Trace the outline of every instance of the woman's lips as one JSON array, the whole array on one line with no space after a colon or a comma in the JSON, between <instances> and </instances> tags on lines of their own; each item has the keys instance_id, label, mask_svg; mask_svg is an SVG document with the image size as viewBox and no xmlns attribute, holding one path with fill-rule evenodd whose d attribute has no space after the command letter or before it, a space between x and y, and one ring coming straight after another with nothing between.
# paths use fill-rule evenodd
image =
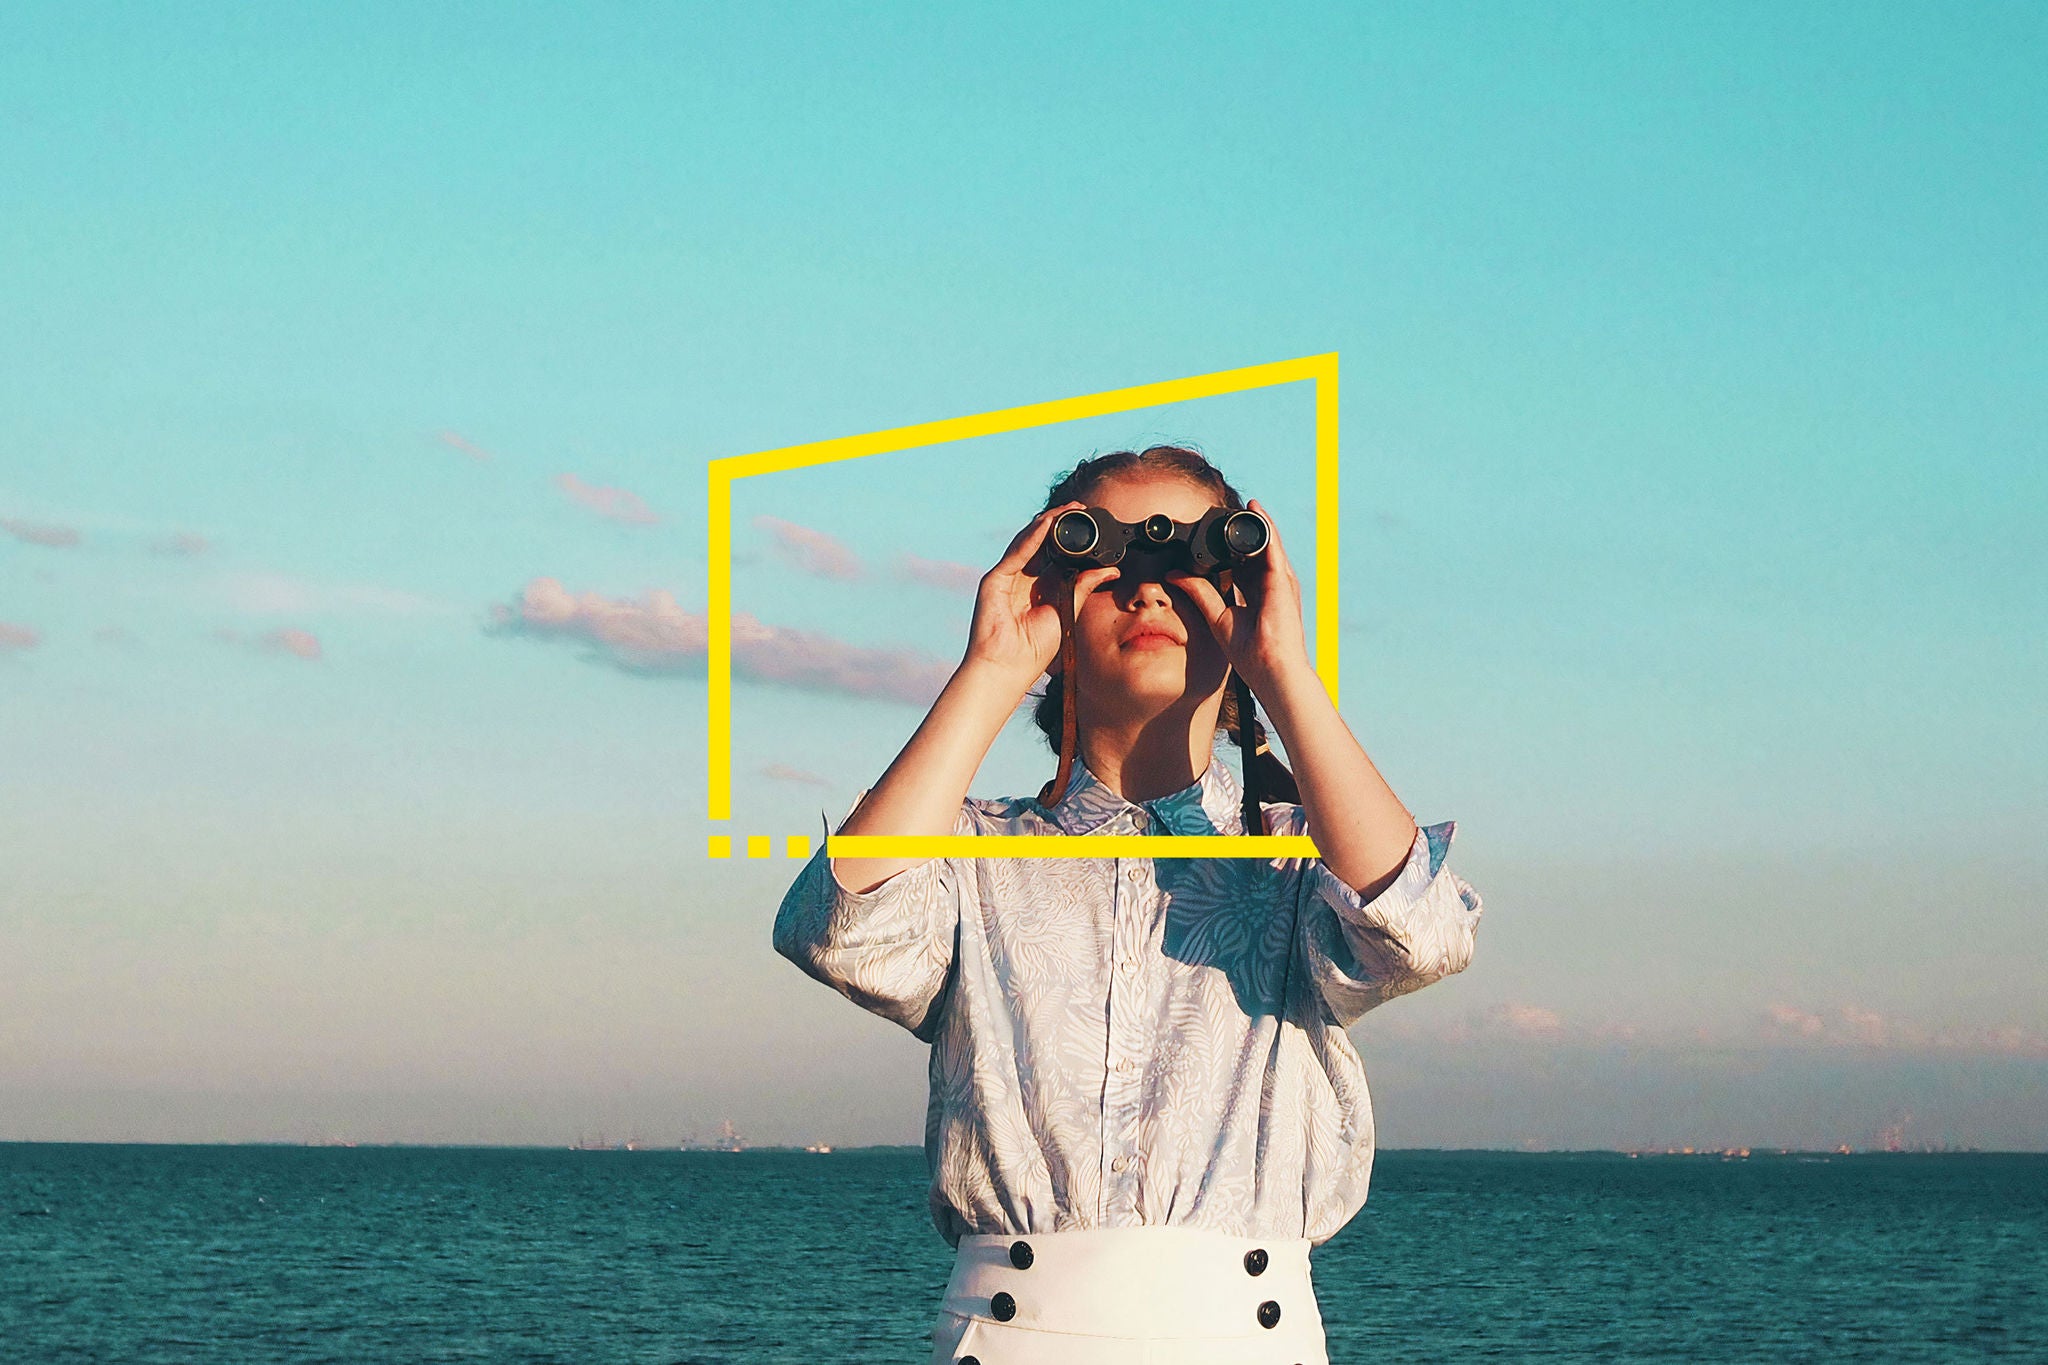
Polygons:
<instances>
[{"instance_id":1,"label":"woman's lips","mask_svg":"<svg viewBox=\"0 0 2048 1365\"><path fill-rule=\"evenodd\" d=\"M1169 635L1162 632L1144 631L1127 638L1122 645L1123 649L1144 650L1172 647L1179 647L1181 642Z\"/></svg>"}]
</instances>

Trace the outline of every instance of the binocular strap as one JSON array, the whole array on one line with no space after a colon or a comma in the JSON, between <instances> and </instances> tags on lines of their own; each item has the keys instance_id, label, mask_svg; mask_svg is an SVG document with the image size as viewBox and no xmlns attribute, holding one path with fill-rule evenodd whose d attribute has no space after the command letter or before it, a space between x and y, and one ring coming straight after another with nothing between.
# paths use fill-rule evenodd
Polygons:
<instances>
[{"instance_id":1,"label":"binocular strap","mask_svg":"<svg viewBox=\"0 0 2048 1365\"><path fill-rule=\"evenodd\" d=\"M1062 698L1062 731L1058 766L1055 776L1041 793L1040 804L1049 808L1056 805L1064 798L1069 784L1078 744L1076 657L1074 607L1075 573L1064 572L1059 575L1055 591L1056 605L1061 625L1060 657Z\"/></svg>"}]
</instances>

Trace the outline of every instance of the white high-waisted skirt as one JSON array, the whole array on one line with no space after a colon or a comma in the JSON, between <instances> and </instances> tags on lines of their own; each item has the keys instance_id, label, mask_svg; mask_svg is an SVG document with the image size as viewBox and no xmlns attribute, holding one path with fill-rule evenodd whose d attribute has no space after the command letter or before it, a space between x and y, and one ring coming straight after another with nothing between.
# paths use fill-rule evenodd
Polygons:
<instances>
[{"instance_id":1,"label":"white high-waisted skirt","mask_svg":"<svg viewBox=\"0 0 2048 1365\"><path fill-rule=\"evenodd\" d=\"M963 1235L933 1337L932 1365L1319 1365L1328 1365L1323 1328L1310 1277L1308 1240L1244 1238L1188 1228L1154 1226L1022 1235Z\"/></svg>"}]
</instances>

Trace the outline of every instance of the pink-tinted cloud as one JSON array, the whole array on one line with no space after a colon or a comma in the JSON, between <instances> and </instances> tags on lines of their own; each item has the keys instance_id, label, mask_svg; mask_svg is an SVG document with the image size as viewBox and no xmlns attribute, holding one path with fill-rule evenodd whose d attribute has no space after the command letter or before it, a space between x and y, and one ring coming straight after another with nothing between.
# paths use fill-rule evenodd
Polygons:
<instances>
[{"instance_id":1,"label":"pink-tinted cloud","mask_svg":"<svg viewBox=\"0 0 2048 1365\"><path fill-rule=\"evenodd\" d=\"M664 670L704 656L708 644L704 616L683 611L669 592L657 590L638 600L608 597L594 592L570 593L558 579L543 577L530 580L514 605L493 608L494 622L530 633L575 638L599 647L611 661L636 670Z\"/></svg>"},{"instance_id":2,"label":"pink-tinted cloud","mask_svg":"<svg viewBox=\"0 0 2048 1365\"><path fill-rule=\"evenodd\" d=\"M775 762L764 766L760 771L763 776L771 780L823 787L830 787L829 781L821 776L785 763Z\"/></svg>"},{"instance_id":3,"label":"pink-tinted cloud","mask_svg":"<svg viewBox=\"0 0 2048 1365\"><path fill-rule=\"evenodd\" d=\"M220 643L240 647L245 646L261 653L290 655L307 661L319 661L323 656L323 649L317 637L311 632L296 628L277 628L251 636L245 636L232 628L220 627L213 631L213 638Z\"/></svg>"},{"instance_id":4,"label":"pink-tinted cloud","mask_svg":"<svg viewBox=\"0 0 2048 1365\"><path fill-rule=\"evenodd\" d=\"M1825 1032L1826 1022L1817 1014L1785 1004L1774 1004L1766 1011L1764 1025L1767 1032L1780 1036L1814 1038Z\"/></svg>"},{"instance_id":5,"label":"pink-tinted cloud","mask_svg":"<svg viewBox=\"0 0 2048 1365\"><path fill-rule=\"evenodd\" d=\"M1529 1037L1559 1037L1564 1031L1562 1019L1555 1010L1531 1004L1513 1002L1498 1004L1488 1009L1483 1016L1486 1023L1494 1028Z\"/></svg>"},{"instance_id":6,"label":"pink-tinted cloud","mask_svg":"<svg viewBox=\"0 0 2048 1365\"><path fill-rule=\"evenodd\" d=\"M325 582L270 571L254 570L218 574L208 585L211 594L222 604L237 612L254 615L306 615L347 612L405 615L444 610L442 604L418 594L373 583Z\"/></svg>"},{"instance_id":7,"label":"pink-tinted cloud","mask_svg":"<svg viewBox=\"0 0 2048 1365\"><path fill-rule=\"evenodd\" d=\"M55 548L69 548L77 546L81 540L80 532L73 527L8 518L0 518L0 531L25 543Z\"/></svg>"},{"instance_id":8,"label":"pink-tinted cloud","mask_svg":"<svg viewBox=\"0 0 2048 1365\"><path fill-rule=\"evenodd\" d=\"M1874 1011L1851 1005L1844 1005L1840 1010L1843 1032L1848 1039L1865 1046L1884 1047L1889 1040L1889 1030L1886 1019Z\"/></svg>"},{"instance_id":9,"label":"pink-tinted cloud","mask_svg":"<svg viewBox=\"0 0 2048 1365\"><path fill-rule=\"evenodd\" d=\"M753 524L771 536L781 557L798 569L813 576L842 581L854 581L863 577L864 569L858 557L844 544L826 533L772 516L761 515L753 518Z\"/></svg>"},{"instance_id":10,"label":"pink-tinted cloud","mask_svg":"<svg viewBox=\"0 0 2048 1365\"><path fill-rule=\"evenodd\" d=\"M450 429L442 429L432 433L433 439L441 445L462 454L475 461L487 461L493 458L492 452L471 441L460 433Z\"/></svg>"},{"instance_id":11,"label":"pink-tinted cloud","mask_svg":"<svg viewBox=\"0 0 2048 1365\"><path fill-rule=\"evenodd\" d=\"M736 614L733 628L735 669L745 677L813 690L881 698L923 707L935 699L950 677L953 669L944 662L905 650L863 648L823 634L769 626L744 613Z\"/></svg>"},{"instance_id":12,"label":"pink-tinted cloud","mask_svg":"<svg viewBox=\"0 0 2048 1365\"><path fill-rule=\"evenodd\" d=\"M1885 1015L1852 1002L1838 1006L1831 1016L1787 1004L1774 1004L1765 1011L1761 1021L1764 1038L1772 1043L1904 1052L1937 1052L2048 1057L2048 1038L2019 1026L1961 1026L1931 1027L1912 1020Z\"/></svg>"},{"instance_id":13,"label":"pink-tinted cloud","mask_svg":"<svg viewBox=\"0 0 2048 1365\"><path fill-rule=\"evenodd\" d=\"M494 624L526 633L578 639L592 645L607 662L636 671L670 671L695 666L707 652L707 622L702 614L683 611L669 592L653 591L638 599L611 598L593 592L571 593L556 579L545 577L529 581L514 604L493 608ZM745 613L737 613L732 626L734 672L740 677L812 690L894 700L922 706L931 702L951 675L950 665L906 650L859 647L824 634L770 626Z\"/></svg>"},{"instance_id":14,"label":"pink-tinted cloud","mask_svg":"<svg viewBox=\"0 0 2048 1365\"><path fill-rule=\"evenodd\" d=\"M2006 1026L1980 1030L1976 1036L1976 1042L1983 1050L2010 1055L2038 1057L2048 1057L2048 1038L2018 1026Z\"/></svg>"},{"instance_id":15,"label":"pink-tinted cloud","mask_svg":"<svg viewBox=\"0 0 2048 1365\"><path fill-rule=\"evenodd\" d=\"M556 485L572 500L611 520L630 525L652 525L661 520L637 494L624 489L587 484L571 472L557 476Z\"/></svg>"},{"instance_id":16,"label":"pink-tinted cloud","mask_svg":"<svg viewBox=\"0 0 2048 1365\"><path fill-rule=\"evenodd\" d=\"M159 555L190 558L205 554L211 547L207 538L193 533L181 532L154 542L151 547L152 552Z\"/></svg>"},{"instance_id":17,"label":"pink-tinted cloud","mask_svg":"<svg viewBox=\"0 0 2048 1365\"><path fill-rule=\"evenodd\" d=\"M24 650L37 647L41 641L41 633L32 627L0 621L0 650Z\"/></svg>"},{"instance_id":18,"label":"pink-tinted cloud","mask_svg":"<svg viewBox=\"0 0 2048 1365\"><path fill-rule=\"evenodd\" d=\"M932 586L947 591L971 597L977 593L983 571L973 566L951 561L933 560L905 553L896 558L896 570L899 578Z\"/></svg>"},{"instance_id":19,"label":"pink-tinted cloud","mask_svg":"<svg viewBox=\"0 0 2048 1365\"><path fill-rule=\"evenodd\" d=\"M295 628L280 628L266 632L258 637L257 645L268 652L289 654L305 660L316 661L323 657L322 647L317 637L310 632Z\"/></svg>"}]
</instances>

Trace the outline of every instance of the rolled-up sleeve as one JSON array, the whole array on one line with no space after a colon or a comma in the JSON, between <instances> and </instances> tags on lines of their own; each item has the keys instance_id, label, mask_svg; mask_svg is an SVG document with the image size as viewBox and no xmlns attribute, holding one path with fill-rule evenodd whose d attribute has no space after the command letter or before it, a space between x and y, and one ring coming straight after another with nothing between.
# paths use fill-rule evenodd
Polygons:
<instances>
[{"instance_id":1,"label":"rolled-up sleeve","mask_svg":"<svg viewBox=\"0 0 2048 1365\"><path fill-rule=\"evenodd\" d=\"M1450 821L1420 827L1406 863L1391 884L1368 901L1317 858L1302 863L1297 905L1304 956L1318 994L1339 1023L1348 1026L1372 1008L1462 970L1470 963L1483 907L1479 894L1445 865L1457 824ZM1289 808L1295 833L1306 832L1306 816L1297 805Z\"/></svg>"},{"instance_id":2,"label":"rolled-up sleeve","mask_svg":"<svg viewBox=\"0 0 2048 1365\"><path fill-rule=\"evenodd\" d=\"M934 858L915 864L866 892L850 891L837 880L822 842L781 901L774 925L773 944L778 953L857 1004L929 1041L950 976L959 921L960 867L954 859ZM953 831L958 834L975 833L970 814L964 806Z\"/></svg>"}]
</instances>

